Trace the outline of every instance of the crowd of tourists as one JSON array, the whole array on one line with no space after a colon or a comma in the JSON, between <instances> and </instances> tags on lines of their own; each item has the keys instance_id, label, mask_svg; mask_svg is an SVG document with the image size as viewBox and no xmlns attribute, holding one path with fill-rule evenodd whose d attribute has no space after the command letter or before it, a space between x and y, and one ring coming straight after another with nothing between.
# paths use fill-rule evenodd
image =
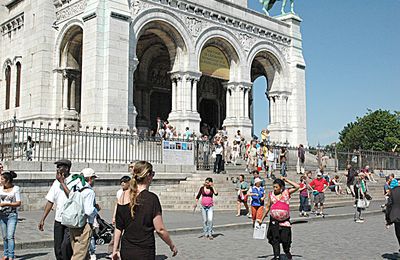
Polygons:
<instances>
[{"instance_id":1,"label":"crowd of tourists","mask_svg":"<svg viewBox=\"0 0 400 260\"><path fill-rule=\"evenodd\" d=\"M291 259L292 232L290 218L290 200L295 192L299 191L299 217L309 217L311 213L324 218L325 193L329 191L339 196L346 193L354 196L354 220L358 223L364 223L363 213L372 198L369 194L368 184L376 181L368 166L358 171L349 164L346 172L343 176L335 175L332 179L322 166L314 172L305 170L305 150L301 144L297 150L296 181L288 179L286 170L287 154L286 149L274 150L269 147L265 137L260 141L252 140L246 144L238 131L233 142L237 149L232 149L233 156L226 156L227 140L226 131L217 131L210 144L215 154L214 174L223 172L225 163L228 159L236 163L232 158L239 157L246 161L245 169L235 182L237 194L236 216L240 218L243 203L247 217L252 219L253 227L262 223L269 216L268 228L266 238L273 248L274 259L280 259L280 243L287 258ZM56 260L78 260L95 259L96 246L94 241L99 229L101 207L96 202L96 195L93 187L98 176L92 168L83 168L79 174L71 174L72 161L63 159L55 162L56 168L56 176L45 198L46 202L43 213L38 225L40 231L44 230L46 220L53 207L55 211L54 229L54 252ZM152 165L145 161L130 162L128 170L130 174L120 179L120 188L116 193L112 222L113 236L108 248L109 258L114 260L155 259L156 252L154 230L169 247L174 257L179 252L171 239L162 219L162 208L157 195L148 190L156 173ZM15 259L15 241L14 237L18 216L18 209L21 205L20 188L12 182L18 175L13 171L4 171L0 163L0 226L2 231L4 255L3 260ZM214 196L220 195L212 177L207 177L196 194L194 208L200 207L203 220L203 237L208 240L214 240L213 220L214 216ZM400 189L393 173L386 177L384 189L386 220L387 227L393 224L400 245ZM276 162L280 163L281 172L275 174ZM273 184L267 188L267 183Z\"/></svg>"}]
</instances>

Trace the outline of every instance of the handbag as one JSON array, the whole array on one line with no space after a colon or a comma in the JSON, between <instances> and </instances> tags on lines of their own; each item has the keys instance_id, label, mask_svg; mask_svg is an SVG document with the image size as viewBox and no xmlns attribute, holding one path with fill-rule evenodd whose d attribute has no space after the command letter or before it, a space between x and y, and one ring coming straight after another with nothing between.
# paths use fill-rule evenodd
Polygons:
<instances>
[{"instance_id":1,"label":"handbag","mask_svg":"<svg viewBox=\"0 0 400 260\"><path fill-rule=\"evenodd\" d=\"M365 194L365 198L369 201L373 200L372 199L371 195L370 195L366 193Z\"/></svg>"},{"instance_id":2,"label":"handbag","mask_svg":"<svg viewBox=\"0 0 400 260\"><path fill-rule=\"evenodd\" d=\"M253 234L253 238L256 239L265 239L267 226L266 224L262 224L260 225L259 223L255 223Z\"/></svg>"},{"instance_id":3,"label":"handbag","mask_svg":"<svg viewBox=\"0 0 400 260\"><path fill-rule=\"evenodd\" d=\"M358 199L357 202L357 208L359 208L364 209L368 207L369 205L369 203L367 201L366 199ZM368 204L368 205L367 207L367 202Z\"/></svg>"}]
</instances>

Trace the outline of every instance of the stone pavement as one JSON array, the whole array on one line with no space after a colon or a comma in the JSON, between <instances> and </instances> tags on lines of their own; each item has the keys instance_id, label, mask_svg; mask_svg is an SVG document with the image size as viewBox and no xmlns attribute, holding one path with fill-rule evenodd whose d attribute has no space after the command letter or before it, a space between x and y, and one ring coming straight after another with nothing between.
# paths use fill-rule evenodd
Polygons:
<instances>
[{"instance_id":1,"label":"stone pavement","mask_svg":"<svg viewBox=\"0 0 400 260\"><path fill-rule=\"evenodd\" d=\"M46 247L52 247L53 241L53 228L54 214L52 211L46 220L44 231L40 232L37 227L39 221L42 215L42 211L24 211L19 213L19 219L15 236L17 249L39 248ZM201 234L202 228L202 216L198 207L196 212L180 211L164 211L163 214L165 225L172 235L181 234ZM250 226L252 221L245 216L236 217L234 211L216 211L214 214L214 222L215 230L224 230ZM351 206L344 207L330 208L326 209L326 219L331 218L352 218L355 209ZM300 218L297 211L292 211L292 222L301 221L315 221L322 220L322 218L313 216L309 218ZM371 202L370 208L365 212L376 214L380 212L380 207L382 201ZM111 222L111 210L102 210L100 213L105 220Z\"/></svg>"},{"instance_id":2,"label":"stone pavement","mask_svg":"<svg viewBox=\"0 0 400 260\"><path fill-rule=\"evenodd\" d=\"M354 222L351 218L339 219L327 219L323 221L293 224L293 235L292 252L295 260L341 260L360 259L364 260L385 259L400 259L398 252L399 246L396 240L393 227L386 229L384 225L384 217L382 213L378 215L366 215L365 223L359 224ZM172 239L177 246L179 253L177 257L172 258L168 247L158 238L156 239L157 245L157 260L171 259L182 260L213 259L272 259L272 249L266 240L252 240L252 229L249 225L240 229L216 230L214 241L206 240L196 234L173 235ZM26 259L45 260L54 259L52 249L48 248L16 251L17 259ZM96 253L98 259L107 259L106 246L98 246Z\"/></svg>"}]
</instances>

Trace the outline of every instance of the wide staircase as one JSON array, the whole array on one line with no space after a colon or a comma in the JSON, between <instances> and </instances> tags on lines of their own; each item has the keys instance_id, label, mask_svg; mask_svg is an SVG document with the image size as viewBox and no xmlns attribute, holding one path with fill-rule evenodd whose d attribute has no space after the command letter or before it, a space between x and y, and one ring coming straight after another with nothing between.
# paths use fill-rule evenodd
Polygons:
<instances>
[{"instance_id":1,"label":"wide staircase","mask_svg":"<svg viewBox=\"0 0 400 260\"><path fill-rule=\"evenodd\" d=\"M243 170L244 166L227 166L225 174L214 174L209 171L199 171L174 184L164 185L157 185L151 186L151 190L159 196L162 206L164 210L193 210L193 206L195 202L195 198L206 177L212 177L214 181L214 185L220 195L214 197L215 206L214 210L236 210L237 192L235 189L237 177L241 174L245 175L246 181L250 182L251 175ZM328 189L325 195L325 207L335 207L348 206L353 204L354 200L351 195L337 195ZM383 190L384 180L376 177L377 183L367 182L369 193L375 201L383 200ZM299 197L297 192L291 199L291 209L297 209L299 205ZM288 178L297 182L299 181L300 176L293 172L288 172ZM266 180L266 188L267 192L272 191L272 180ZM345 176L341 180L343 190L345 191ZM280 175L278 171L275 171L275 174L278 178ZM338 175L342 176L345 172L339 172ZM334 177L334 173L330 173L330 177Z\"/></svg>"}]
</instances>

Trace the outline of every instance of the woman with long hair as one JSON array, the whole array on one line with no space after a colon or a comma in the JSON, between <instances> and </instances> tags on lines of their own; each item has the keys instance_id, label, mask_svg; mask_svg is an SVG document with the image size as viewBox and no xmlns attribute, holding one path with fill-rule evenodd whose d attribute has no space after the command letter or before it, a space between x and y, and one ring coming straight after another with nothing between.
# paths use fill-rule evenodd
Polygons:
<instances>
[{"instance_id":1,"label":"woman with long hair","mask_svg":"<svg viewBox=\"0 0 400 260\"><path fill-rule=\"evenodd\" d=\"M115 260L119 259L126 260L154 260L156 254L154 229L164 242L168 245L174 256L179 252L172 241L166 228L163 222L161 205L157 195L148 190L155 174L152 165L145 161L139 161L134 164L129 190L124 191L118 202L116 214L116 225L114 241L113 254L112 258ZM117 251L121 240L120 252Z\"/></svg>"},{"instance_id":2,"label":"woman with long hair","mask_svg":"<svg viewBox=\"0 0 400 260\"><path fill-rule=\"evenodd\" d=\"M14 258L15 241L14 237L18 218L18 213L17 209L21 206L20 190L19 186L14 185L13 181L18 175L13 171L6 171L8 172L3 172L0 176L0 224L2 232L4 253L3 260L13 260Z\"/></svg>"},{"instance_id":3,"label":"woman with long hair","mask_svg":"<svg viewBox=\"0 0 400 260\"><path fill-rule=\"evenodd\" d=\"M280 245L282 242L283 249L288 259L292 259L292 256L290 252L290 248L292 240L289 205L290 199L292 194L298 190L300 186L296 183L284 177L283 178L274 180L273 185L273 191L268 194L268 201L265 207L265 211L263 217L259 223L261 224L266 215L270 212L270 221L268 229L267 236L269 243L273 246L274 259L280 259ZM293 186L291 188L285 189L285 182Z\"/></svg>"}]
</instances>

